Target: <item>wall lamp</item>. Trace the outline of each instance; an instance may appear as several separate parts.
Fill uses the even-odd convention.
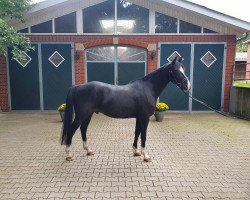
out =
[[[153,60],[155,56],[156,53],[155,50],[152,50],[151,53],[151,59]]]

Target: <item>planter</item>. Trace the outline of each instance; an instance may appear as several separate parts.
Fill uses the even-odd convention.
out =
[[[154,114],[156,121],[161,122],[162,122],[164,118],[165,112],[155,112]]]
[[[63,111],[59,111],[59,112],[61,119],[62,123],[64,120],[64,116],[65,112]]]

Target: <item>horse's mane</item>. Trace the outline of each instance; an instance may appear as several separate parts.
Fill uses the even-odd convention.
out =
[[[141,80],[145,81],[149,79],[150,79],[160,72],[166,69],[169,65],[169,63],[167,63],[165,64],[156,70],[145,76],[146,77],[141,78]]]

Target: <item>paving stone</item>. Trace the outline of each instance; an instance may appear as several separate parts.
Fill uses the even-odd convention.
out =
[[[64,198],[65,192],[52,192],[50,193],[48,198],[61,198],[62,200],[63,196]]]
[[[50,194],[50,192],[45,193],[47,192],[43,192],[41,193],[35,193],[33,197],[31,198],[37,199],[41,198],[42,199],[47,199]]]
[[[95,150],[95,156],[87,156],[82,147],[80,131],[78,129],[73,139],[72,150],[77,160],[70,162],[65,161],[65,147],[58,144],[62,124],[57,113],[22,113],[0,113],[0,157],[5,158],[0,160],[0,199],[6,200],[10,199],[55,200],[71,200],[81,199],[85,200],[102,199],[119,199],[134,200],[139,199],[148,200],[160,199],[175,200],[214,200],[218,199],[229,200],[250,200],[249,186],[250,182],[249,173],[249,136],[250,124],[246,121],[220,116],[216,114],[199,113],[187,114],[168,113],[162,123],[156,123],[152,117],[148,126],[147,151],[153,158],[153,162],[149,163],[143,162],[142,157],[134,157],[132,153],[132,145],[134,134],[135,119],[114,119],[106,117],[100,114],[94,115],[88,129],[88,142],[90,147]]]

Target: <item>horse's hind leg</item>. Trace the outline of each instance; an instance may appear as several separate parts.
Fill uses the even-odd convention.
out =
[[[71,146],[73,135],[74,135],[76,131],[79,127],[82,122],[82,120],[80,118],[76,117],[73,122],[72,125],[72,137],[67,139],[67,142],[65,152],[66,150],[66,156],[67,154],[66,159],[67,161],[71,161],[75,159],[73,156],[73,154],[72,154],[70,146]]]
[[[133,146],[133,150],[134,156],[141,156],[141,154],[139,150],[137,148],[138,139],[140,135],[140,126],[139,121],[137,118],[136,121],[135,134]]]
[[[149,118],[145,117],[146,118],[142,118],[140,121],[141,137],[141,148],[142,146],[141,152],[144,157],[144,161],[149,162],[153,161],[152,160],[152,158],[147,154],[145,150],[146,138],[147,129],[149,121]]]
[[[86,134],[88,126],[92,117],[92,113],[90,116],[85,119],[82,123],[80,128],[83,142],[83,146],[84,150],[88,151],[87,152],[87,155],[94,155],[94,153],[87,144],[87,138]]]

